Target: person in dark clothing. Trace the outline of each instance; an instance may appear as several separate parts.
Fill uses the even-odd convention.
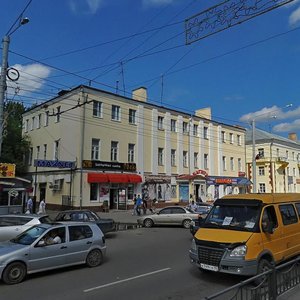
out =
[[[143,199],[142,202],[143,214],[146,215],[147,211],[147,203],[146,199]]]

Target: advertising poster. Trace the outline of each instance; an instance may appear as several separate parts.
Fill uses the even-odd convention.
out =
[[[109,201],[109,186],[104,184],[101,184],[99,187],[99,194],[100,202],[102,202],[106,200]]]

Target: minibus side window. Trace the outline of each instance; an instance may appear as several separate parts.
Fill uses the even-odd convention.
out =
[[[276,214],[274,207],[275,206],[269,206],[264,209],[264,210],[262,218],[262,228],[267,225],[263,223],[267,223],[272,224],[272,228],[277,228],[278,226],[278,224]]]
[[[298,213],[299,218],[300,216],[300,203],[296,203],[296,205],[295,203],[297,211]]]
[[[299,222],[293,205],[291,204],[286,204],[284,205],[280,205],[279,207],[282,218],[283,224],[286,225],[287,225]]]

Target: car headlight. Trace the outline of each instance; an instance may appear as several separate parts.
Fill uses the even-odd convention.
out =
[[[247,246],[245,245],[241,245],[243,246],[239,246],[233,249],[230,254],[230,257],[243,257],[245,256],[247,251]]]
[[[197,246],[195,240],[196,239],[193,239],[191,245],[191,250],[195,252],[197,251]]]

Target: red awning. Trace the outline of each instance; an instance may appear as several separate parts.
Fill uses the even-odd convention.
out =
[[[132,174],[128,174],[130,184],[131,183],[141,183],[142,181],[142,179],[140,175]]]
[[[88,183],[98,183],[100,182],[105,183],[109,182],[109,181],[108,177],[106,173],[88,173]]]
[[[142,182],[142,177],[136,174],[132,174],[112,173],[88,173],[88,183],[109,183],[107,182],[114,183],[138,183]]]

